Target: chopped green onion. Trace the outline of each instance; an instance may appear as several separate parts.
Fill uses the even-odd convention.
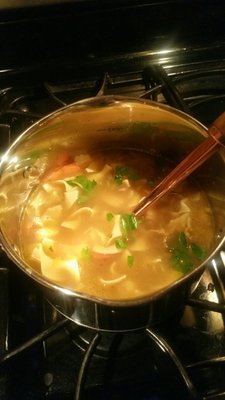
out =
[[[83,261],[90,261],[92,259],[92,255],[91,252],[87,246],[83,247],[80,253],[80,256]]]
[[[129,233],[130,231],[135,230],[136,230],[138,225],[136,217],[132,214],[122,214],[120,218],[120,222],[121,230],[126,239],[128,239]]]
[[[188,245],[187,238],[184,232],[180,232],[178,235],[178,241],[181,249],[183,249],[183,250],[188,248]]]
[[[118,164],[115,169],[115,179],[114,177],[115,182],[117,185],[121,185],[123,181],[123,179],[134,180],[139,179],[139,177],[137,173],[131,168],[125,165],[119,166]]]
[[[114,217],[114,215],[110,212],[106,214],[106,217],[107,221],[111,221]]]
[[[127,263],[129,267],[132,267],[134,262],[134,257],[132,255],[128,255],[127,258]]]
[[[86,177],[81,175],[82,176],[77,176],[73,179],[65,181],[69,184],[69,185],[73,187],[77,186],[81,188],[82,190],[82,192],[80,196],[78,197],[77,202],[78,204],[82,204],[87,201],[92,191],[96,185],[97,184],[95,180],[91,180]]]
[[[77,200],[77,204],[81,205],[82,204],[86,202],[88,200],[89,196],[88,194],[84,195],[80,195]]]
[[[172,244],[169,248],[171,255],[171,262],[173,266],[176,270],[183,272],[181,273],[186,273],[192,270],[196,264],[196,261],[203,261],[206,256],[206,251],[197,244],[190,241],[184,232],[179,232],[173,240]]]
[[[191,248],[193,253],[198,260],[203,261],[206,257],[206,253],[205,249],[201,248],[200,246],[195,243],[191,243]]]
[[[81,176],[77,176],[73,179],[65,181],[69,184],[69,185],[74,187],[75,186],[80,186],[85,192],[89,192],[93,190],[93,189],[96,185],[96,181],[95,180],[91,180],[89,179],[85,176],[79,175]]]
[[[115,176],[114,181],[115,179],[115,183],[119,186],[120,184],[121,186],[123,181],[122,177],[118,176]]]
[[[190,259],[188,253],[182,252],[181,250],[177,249],[172,249],[171,251],[172,255],[171,258],[171,262],[174,268],[178,271],[185,273],[189,272],[193,268],[193,264]]]
[[[115,246],[120,250],[125,249],[127,246],[126,241],[121,237],[119,238],[115,241]]]

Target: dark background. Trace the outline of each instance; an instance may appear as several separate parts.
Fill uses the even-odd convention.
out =
[[[81,69],[87,63],[96,63],[101,57],[121,57],[121,61],[126,61],[127,54],[148,51],[152,52],[178,48],[186,50],[194,44],[196,48],[204,48],[208,46],[219,47],[225,42],[225,4],[223,0],[191,1],[159,1],[117,0],[93,1],[84,1],[55,2],[45,5],[34,6],[35,2],[27,1],[29,7],[23,7],[21,2],[17,2],[20,6],[16,7],[10,2],[11,7],[4,8],[4,3],[0,9],[0,66],[1,70],[36,64],[45,65],[53,62],[59,65],[63,60],[70,64],[74,64]]]

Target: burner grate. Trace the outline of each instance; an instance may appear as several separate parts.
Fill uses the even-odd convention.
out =
[[[5,265],[0,269],[1,294],[6,304],[0,308],[2,351],[0,359],[0,367],[4,371],[0,383],[0,389],[12,383],[13,378],[17,383],[23,377],[17,372],[21,364],[31,357],[34,363],[33,353],[39,348],[38,365],[41,375],[37,378],[43,382],[32,399],[39,400],[46,397],[53,400],[58,399],[63,390],[65,400],[112,399],[127,398],[127,392],[130,399],[151,399],[158,400],[171,398],[181,400],[189,399],[216,400],[225,394],[225,386],[223,381],[225,362],[224,309],[224,287],[225,283],[224,268],[220,266],[221,260],[212,263],[187,303],[187,310],[191,311],[193,322],[175,321],[173,328],[156,327],[153,331],[149,329],[141,333],[150,344],[148,354],[155,362],[150,366],[143,357],[140,362],[146,365],[144,379],[135,381],[138,369],[144,367],[137,364],[133,367],[134,382],[139,384],[138,393],[128,376],[113,379],[117,364],[120,345],[131,333],[114,334],[106,347],[106,354],[99,352],[106,335],[101,332],[91,333],[86,342],[86,346],[78,341],[80,328],[73,326],[70,333],[71,323],[57,315],[49,321],[46,328],[46,321],[38,320],[34,330],[29,330],[18,340],[8,332],[8,328],[13,329],[24,326],[20,319],[25,310],[8,311],[8,281],[13,275],[11,266]],[[224,108],[225,102],[225,67],[218,69],[199,64],[182,70],[180,66],[173,67],[157,65],[147,66],[139,71],[122,74],[102,73],[97,77],[81,81],[48,83],[23,85],[2,89],[0,93],[0,144],[1,152],[25,129],[39,119],[63,106],[87,97],[115,94],[140,97],[168,104],[188,113],[209,125]],[[96,365],[101,364],[103,358],[108,369],[102,371],[102,366],[99,371],[100,381],[92,383],[91,378]],[[33,389],[26,380],[21,386],[24,392],[21,398],[29,400]],[[33,297],[33,287],[28,286],[25,298],[21,297],[25,303]],[[2,400],[14,399],[15,392],[12,387],[9,395],[3,390]],[[67,378],[61,376],[61,366],[65,367]],[[63,344],[62,349],[58,349],[58,337]],[[28,324],[34,320],[28,311]],[[41,298],[40,305],[46,310],[45,302]],[[13,375],[9,372],[13,365]],[[38,369],[36,364],[33,371]]]

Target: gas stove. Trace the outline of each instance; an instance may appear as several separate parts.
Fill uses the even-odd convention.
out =
[[[225,36],[222,25],[225,8],[219,1],[207,2],[202,13],[203,1],[196,2],[192,7],[185,2],[169,1],[108,1],[102,6],[93,1],[64,2],[43,6],[31,5],[1,10],[0,30],[7,39],[3,45],[0,69],[0,152],[2,153],[19,134],[42,117],[66,105],[88,97],[116,94],[144,98],[170,105],[190,114],[208,127],[225,108]],[[216,257],[210,263],[186,303],[172,318],[156,326],[133,332],[107,332],[95,331],[75,324],[58,313],[46,300],[39,285],[24,274],[1,252],[0,259],[0,399],[5,400],[21,399],[26,400],[80,400],[99,399],[159,400],[178,399],[215,400],[225,398],[225,336],[224,332],[225,292],[225,251],[221,248]]]

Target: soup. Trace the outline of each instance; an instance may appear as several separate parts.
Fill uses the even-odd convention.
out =
[[[132,214],[132,210],[171,169],[171,165],[164,160],[139,151],[108,150],[100,152],[78,155],[64,164],[56,167],[53,161],[39,184],[32,192],[25,206],[21,220],[20,237],[23,256],[29,265],[50,280],[66,288],[104,299],[118,300],[133,299],[149,295],[175,281],[201,263],[210,251],[213,244],[214,228],[212,212],[205,195],[193,181],[187,180],[181,184],[173,191],[161,199],[147,211],[143,217],[137,218]]]

